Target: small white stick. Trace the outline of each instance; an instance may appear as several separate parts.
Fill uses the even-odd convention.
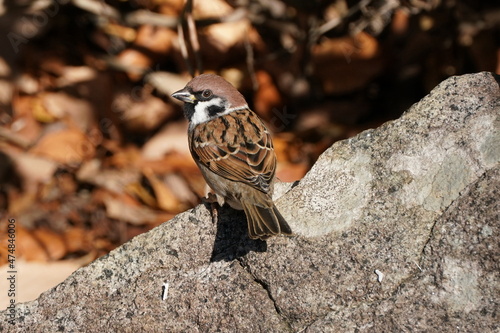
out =
[[[418,268],[421,272],[423,271],[422,268],[417,264],[419,263],[415,263]]]
[[[378,277],[377,279],[379,283],[381,283],[384,277],[384,274],[380,271],[377,269],[374,272],[376,273]]]
[[[163,291],[162,300],[165,301],[167,299],[168,295],[169,283],[167,282],[166,281],[163,285]]]

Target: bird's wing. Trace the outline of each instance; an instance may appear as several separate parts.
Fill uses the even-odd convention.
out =
[[[198,125],[192,131],[190,137],[190,149],[193,156],[197,161],[218,175],[230,180],[247,184],[260,191],[266,193],[270,192],[270,185],[275,173],[276,159],[270,134],[261,121],[252,111],[246,110],[234,111],[228,114]]]

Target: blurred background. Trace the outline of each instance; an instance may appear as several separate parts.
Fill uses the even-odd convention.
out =
[[[264,119],[272,131],[279,162],[277,174],[282,181],[294,181],[302,178],[322,152],[333,143],[398,117],[448,76],[481,71],[500,72],[500,5],[497,1],[410,0],[365,1],[281,0],[142,0],[131,1],[47,0],[29,1],[3,0],[0,6],[0,191],[0,265],[7,262],[7,219],[16,219],[16,261],[38,264],[23,269],[24,278],[36,276],[63,261],[71,263],[70,269],[62,269],[60,281],[77,267],[88,263],[137,235],[198,204],[205,193],[205,184],[188,151],[185,120],[179,103],[169,95],[182,87],[195,74],[210,72],[222,75],[244,94],[252,109]],[[58,269],[51,269],[51,276],[57,275]]]

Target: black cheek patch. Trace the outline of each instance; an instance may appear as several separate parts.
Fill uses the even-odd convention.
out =
[[[220,113],[222,113],[225,109],[224,107],[216,105],[210,105],[208,108],[208,115],[211,117],[215,116]]]
[[[191,119],[195,111],[195,104],[191,103],[185,103],[184,106],[184,115],[188,121],[191,121]]]

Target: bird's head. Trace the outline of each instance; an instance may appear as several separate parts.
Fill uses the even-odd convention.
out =
[[[194,78],[182,89],[172,94],[172,97],[184,102],[184,114],[192,126],[199,124],[240,109],[249,108],[242,94],[232,85],[220,76],[212,74],[203,74]]]

